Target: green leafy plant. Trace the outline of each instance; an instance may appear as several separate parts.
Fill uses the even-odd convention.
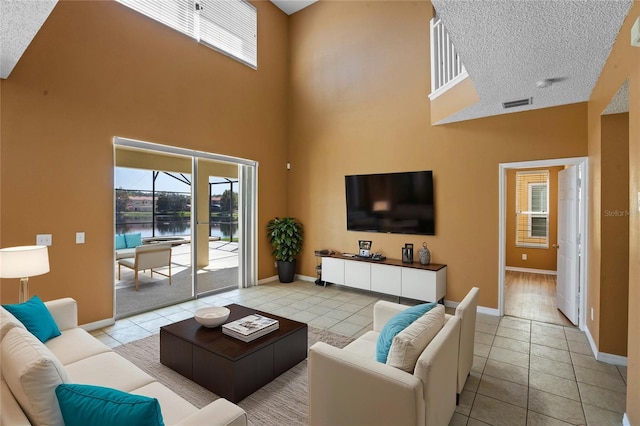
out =
[[[279,261],[293,261],[301,250],[303,238],[303,226],[298,220],[292,217],[286,217],[280,218],[276,217],[268,222],[266,229],[269,240],[273,248],[272,255]]]

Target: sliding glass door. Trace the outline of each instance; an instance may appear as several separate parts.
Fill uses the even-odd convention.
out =
[[[239,279],[238,275],[240,250],[238,238],[238,201],[239,195],[238,172],[238,164],[223,162],[202,158],[195,159],[198,180],[197,219],[196,223],[198,246],[196,263],[198,270],[197,274],[196,293],[200,296],[221,290],[238,287]]]
[[[257,163],[252,161],[119,138],[115,138],[115,171],[116,297],[116,317],[120,318],[138,313],[227,289],[255,285],[257,281],[256,218]],[[171,246],[171,265],[161,266],[155,271],[164,273],[151,275],[151,271],[138,271],[137,290],[135,284],[135,257],[123,261],[121,256],[135,256],[136,250],[118,249],[121,237],[140,235],[139,246]]]

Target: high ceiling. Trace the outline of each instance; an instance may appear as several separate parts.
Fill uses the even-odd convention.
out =
[[[34,0],[24,1],[0,0],[0,78],[6,79],[9,75],[30,43],[46,20],[56,4],[57,0]]]
[[[433,0],[434,7],[445,25],[479,95],[480,102],[444,120],[450,122],[587,101],[597,81],[625,17],[632,4],[632,0],[517,0],[511,1],[481,0]],[[502,102],[532,98],[532,105],[504,110]],[[537,88],[536,81],[552,78],[553,84],[545,88]]]
[[[432,0],[434,7],[442,19],[480,97],[480,102],[445,119],[443,123],[581,102],[588,100],[621,26],[633,0]],[[58,0],[0,0],[0,78],[7,78],[24,51],[49,15]],[[270,0],[289,16],[317,0]],[[502,102],[532,98],[532,105],[503,110]],[[554,82],[550,87],[537,88],[536,81],[550,79]],[[624,86],[619,95],[622,100],[617,104],[625,106]]]
[[[275,5],[288,15],[290,15],[314,3],[319,0],[271,0]]]

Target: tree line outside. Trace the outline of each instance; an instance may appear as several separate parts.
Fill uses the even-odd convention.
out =
[[[156,213],[189,216],[191,207],[191,195],[182,193],[170,192],[156,192],[156,196],[155,207]],[[237,216],[238,200],[238,194],[229,190],[225,190],[221,195],[213,195],[211,201],[210,210],[213,216],[228,216],[230,212],[232,216]],[[131,197],[151,197],[152,193],[147,191],[127,190],[119,188],[116,190],[115,209],[117,214],[126,215],[130,213],[138,214],[146,212],[133,210]],[[219,204],[213,200],[219,198]],[[150,209],[145,213],[151,213]]]

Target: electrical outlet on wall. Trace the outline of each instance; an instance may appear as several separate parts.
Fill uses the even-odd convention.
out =
[[[52,244],[52,234],[39,234],[37,235],[36,236],[36,245],[40,245],[51,246]]]
[[[527,254],[522,254],[522,260],[527,260]]]

